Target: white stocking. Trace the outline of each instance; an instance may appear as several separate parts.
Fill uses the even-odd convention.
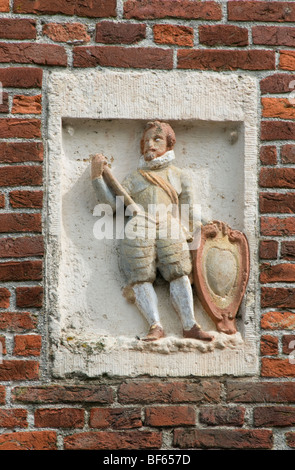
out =
[[[170,292],[171,300],[172,304],[179,316],[181,320],[182,324],[184,330],[190,330],[196,323],[194,315],[193,297],[192,288],[188,276],[183,276],[179,278],[170,282]]]
[[[142,314],[145,318],[150,326],[160,322],[159,314],[158,309],[158,300],[153,285],[149,282],[141,283],[133,286],[133,290],[135,295],[135,303],[137,307]]]

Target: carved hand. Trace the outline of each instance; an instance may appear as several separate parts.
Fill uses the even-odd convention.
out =
[[[91,174],[92,180],[98,178],[100,178],[102,175],[104,170],[104,166],[107,164],[107,160],[105,156],[101,154],[97,154],[92,157],[91,168]]]

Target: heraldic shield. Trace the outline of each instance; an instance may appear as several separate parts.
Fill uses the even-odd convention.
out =
[[[202,227],[200,244],[198,249],[194,252],[193,273],[193,280],[199,300],[207,313],[214,322],[218,331],[228,334],[232,334],[236,333],[236,316],[245,292],[249,277],[250,266],[248,241],[245,235],[241,231],[233,230],[224,222],[214,221]]]

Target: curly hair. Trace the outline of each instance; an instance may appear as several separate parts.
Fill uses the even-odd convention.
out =
[[[146,132],[150,129],[154,127],[158,129],[160,131],[159,132],[163,131],[166,137],[167,146],[167,150],[172,150],[176,142],[176,139],[175,134],[172,128],[168,123],[156,120],[154,121],[150,121],[147,123],[143,133],[143,135],[140,143],[141,151],[143,154],[144,142],[144,137]]]

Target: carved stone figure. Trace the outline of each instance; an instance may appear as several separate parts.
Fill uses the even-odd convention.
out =
[[[153,285],[158,271],[169,284],[171,301],[181,320],[183,329],[183,337],[211,341],[213,336],[202,330],[195,320],[191,281],[192,277],[192,255],[188,245],[200,221],[194,219],[193,207],[195,203],[193,188],[187,171],[174,165],[175,133],[169,124],[157,121],[147,123],[141,142],[141,156],[137,170],[126,177],[122,184],[118,183],[109,170],[106,157],[98,153],[92,159],[92,183],[100,203],[110,204],[114,211],[116,210],[115,196],[123,196],[125,205],[133,207],[133,213],[130,217],[137,233],[136,237],[125,236],[120,245],[121,266],[126,278],[125,297],[134,302],[149,324],[149,330],[143,341],[156,341],[165,336],[160,317],[157,298]],[[182,225],[179,215],[179,209],[182,205],[189,208],[189,225],[188,229]],[[166,208],[166,217],[162,218],[161,214],[149,214],[150,205]],[[154,229],[147,232],[146,228],[151,223]],[[165,227],[162,220],[165,219]]]

